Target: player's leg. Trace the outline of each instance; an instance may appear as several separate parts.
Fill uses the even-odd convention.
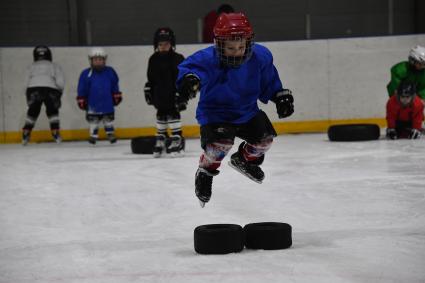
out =
[[[165,143],[167,135],[167,124],[168,126],[167,118],[167,114],[160,110],[157,111],[156,120],[156,127],[157,131],[156,136],[156,140],[153,151],[153,156],[156,158],[160,157],[163,152],[165,149]]]
[[[104,124],[104,127],[107,137],[111,144],[116,143],[117,140],[115,136],[114,123],[113,125],[114,119],[114,113],[103,114],[102,120]]]
[[[237,136],[245,140],[245,141],[240,144],[237,152],[232,155],[229,164],[234,168],[256,182],[261,183],[265,177],[264,173],[260,167],[264,160],[264,155],[270,148],[276,133],[271,123],[266,114],[261,110],[257,115],[248,122],[237,129]]]
[[[49,120],[50,127],[52,136],[57,143],[60,143],[62,140],[60,134],[59,108],[61,107],[61,94],[58,90],[46,88],[46,94],[44,98],[44,102],[46,107],[46,114]]]
[[[98,134],[100,121],[102,117],[101,118],[102,115],[97,114],[93,114],[87,113],[86,115],[86,119],[89,124],[89,132],[90,136],[88,142],[95,145],[98,139]]]
[[[229,152],[234,142],[235,134],[235,129],[232,125],[214,124],[212,125],[207,125],[201,126],[201,146],[204,151],[201,156],[199,162],[199,166],[195,176],[195,193],[203,206],[210,200],[212,192],[212,183],[213,177],[219,173],[218,169],[223,159]]]
[[[181,117],[180,113],[175,110],[169,112],[167,116],[168,127],[170,128],[171,132],[170,143],[168,147],[167,148],[167,152],[171,153],[174,157],[180,153],[184,150],[184,141],[182,136],[181,121]]]
[[[23,127],[22,132],[23,130],[22,137],[22,144],[25,145],[28,143],[30,138],[31,132],[40,113],[42,104],[42,99],[41,94],[38,88],[28,88],[26,92],[26,96],[28,108],[24,126]]]

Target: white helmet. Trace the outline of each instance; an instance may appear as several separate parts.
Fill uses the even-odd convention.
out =
[[[425,64],[425,48],[421,46],[417,45],[410,50],[409,57],[409,62],[413,64],[417,63],[424,64]]]
[[[107,58],[107,54],[105,50],[103,48],[99,47],[95,47],[91,49],[88,56],[90,60],[91,59],[95,57],[101,57],[105,59]]]

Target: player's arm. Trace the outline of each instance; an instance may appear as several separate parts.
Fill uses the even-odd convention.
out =
[[[417,91],[417,95],[421,100],[424,104],[425,100],[425,80],[422,84],[424,87],[422,89],[418,89]]]
[[[387,86],[388,96],[392,96],[397,93],[397,89],[401,82],[406,76],[406,67],[404,63],[403,62],[398,64],[397,64],[391,68],[391,80]]]
[[[122,100],[122,93],[119,88],[119,78],[117,74],[113,68],[111,68],[112,78],[112,96],[113,98],[114,106],[116,106],[120,104]]]
[[[413,139],[417,139],[421,137],[422,133],[422,123],[424,119],[424,113],[423,115],[424,110],[424,106],[421,100],[419,99],[415,99],[413,106],[414,107],[412,115],[412,129],[410,134],[410,138]]]
[[[176,84],[175,95],[175,104],[177,111],[181,112],[187,109],[188,98],[186,98],[190,96],[184,96],[179,92],[182,90],[178,90]],[[174,72],[175,76],[174,78],[177,82],[179,71],[178,66],[185,60],[184,56],[180,54],[176,54],[176,56],[174,59]]]
[[[188,100],[192,98],[196,97],[196,93],[200,90],[202,85],[207,84],[207,74],[206,67],[202,66],[202,60],[196,55],[192,55],[179,64],[178,69],[179,71],[176,83],[176,87],[178,91],[178,96],[177,94],[176,101],[177,107],[187,104]]]
[[[56,86],[57,86],[59,91],[62,93],[64,89],[65,83],[65,77],[63,72],[60,66],[56,64],[54,64],[55,80]]]
[[[152,93],[153,88],[154,74],[153,59],[152,55],[149,60],[148,65],[147,75],[148,81],[145,83],[143,91],[144,91],[145,100],[148,105],[153,105],[153,91]]]
[[[87,110],[88,104],[88,82],[87,73],[88,72],[84,71],[80,74],[80,76],[77,89],[77,96],[76,98],[78,107],[82,110]]]
[[[386,137],[389,139],[397,139],[397,133],[395,129],[396,125],[396,122],[398,114],[398,110],[399,108],[396,101],[394,96],[394,98],[389,99],[386,106],[386,116],[387,124]]]
[[[288,89],[284,89],[281,82],[276,68],[273,64],[273,59],[272,55],[269,51],[265,49],[264,54],[263,61],[265,62],[264,66],[261,71],[261,84],[262,92],[259,98],[263,103],[267,103],[268,99],[272,101],[276,104],[276,108],[279,118],[284,118],[289,116],[294,113],[294,99],[292,95],[292,91]]]

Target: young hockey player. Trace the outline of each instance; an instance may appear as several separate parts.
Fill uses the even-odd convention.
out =
[[[417,139],[421,137],[422,127],[422,122],[424,118],[423,109],[424,111],[424,106],[420,98],[415,94],[417,93],[415,84],[406,82],[402,82],[399,86],[395,95],[390,97],[387,103],[387,113],[386,117],[387,121],[387,128],[386,135],[388,139],[408,138],[413,139]]]
[[[147,75],[148,81],[145,85],[144,91],[147,104],[152,105],[157,109],[156,118],[156,126],[157,130],[156,139],[156,143],[154,149],[154,157],[160,157],[165,150],[175,156],[179,154],[184,148],[184,140],[182,136],[181,121],[180,111],[186,110],[186,103],[181,103],[176,106],[176,97],[178,96],[175,84],[178,72],[177,66],[184,60],[183,56],[175,51],[176,43],[174,32],[169,28],[159,28],[154,35],[154,54],[149,58]],[[171,131],[170,143],[166,150],[167,126]]]
[[[412,48],[409,53],[408,61],[404,61],[399,63],[395,65],[391,68],[391,80],[387,86],[389,96],[393,96],[396,93],[399,86],[402,81],[408,82],[416,84],[417,94],[424,102],[425,100],[425,48],[419,45]]]
[[[43,102],[46,108],[46,114],[49,120],[51,132],[54,139],[57,143],[61,142],[60,130],[59,109],[61,106],[61,98],[65,83],[63,73],[59,65],[52,62],[52,54],[50,49],[47,46],[42,45],[34,47],[33,54],[34,63],[30,66],[28,74],[26,94],[28,109],[22,136],[22,144],[25,145],[29,142],[30,138],[31,132],[40,113]]]
[[[106,65],[107,54],[103,48],[92,48],[89,55],[90,68],[83,70],[79,78],[77,102],[80,109],[86,111],[86,120],[88,121],[90,134],[89,142],[94,145],[98,138],[99,123],[103,122],[106,135],[111,144],[116,142],[116,138],[114,134],[114,128],[113,124],[115,111],[114,107],[118,105],[122,100],[122,95],[118,86],[119,79],[117,74],[113,68]]]
[[[256,182],[261,183],[265,176],[260,166],[264,160],[264,155],[271,145],[276,133],[266,114],[260,110],[257,104],[257,100],[266,103],[270,100],[276,103],[277,111],[280,118],[288,117],[294,112],[293,97],[290,90],[283,88],[273,61],[272,55],[266,47],[253,43],[253,30],[245,15],[241,13],[221,14],[214,28],[215,45],[196,52],[179,65],[179,76],[177,82],[181,94],[180,101],[186,101],[196,95],[196,91],[200,88],[200,97],[196,116],[201,128],[201,146],[204,151],[201,156],[195,178],[195,192],[200,201],[202,207],[210,200],[212,180],[219,172],[217,168],[233,146],[235,136],[244,140],[239,146],[237,152],[232,155],[230,160],[229,165]]]

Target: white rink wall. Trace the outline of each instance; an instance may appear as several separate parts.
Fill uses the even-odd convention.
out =
[[[264,44],[271,50],[274,56],[274,61],[284,85],[292,90],[295,98],[295,114],[284,121],[299,121],[374,118],[381,118],[385,116],[385,104],[387,99],[386,86],[390,78],[389,68],[396,63],[406,59],[410,48],[416,44],[425,45],[425,35],[379,37],[321,40],[278,42],[268,42]],[[116,46],[105,48],[108,54],[108,64],[115,68],[120,78],[120,87],[125,99],[116,110],[116,128],[130,128],[151,127],[155,125],[155,109],[145,103],[142,91],[146,80],[147,62],[154,49],[150,46]],[[26,69],[32,62],[32,48],[0,48],[0,132],[19,131],[23,125],[26,113],[25,84]],[[79,74],[88,64],[87,55],[90,47],[52,47],[53,61],[61,65],[66,77],[66,83],[60,115],[62,128],[70,130],[88,128],[83,112],[78,109],[75,100]],[[191,101],[187,111],[182,113],[183,125],[196,125],[195,115],[196,101]],[[177,45],[177,51],[186,56],[207,45]],[[48,130],[48,122],[43,108],[35,130]],[[273,121],[278,121],[273,103],[262,107]]]

